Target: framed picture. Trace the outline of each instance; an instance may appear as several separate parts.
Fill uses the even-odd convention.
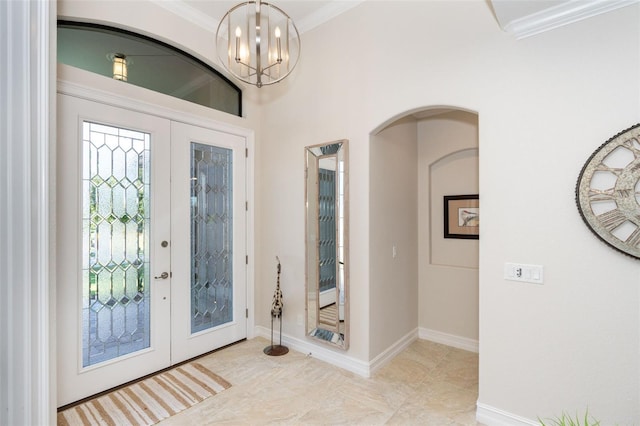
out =
[[[444,238],[471,239],[479,239],[479,194],[473,194],[471,195],[464,195],[444,196]]]

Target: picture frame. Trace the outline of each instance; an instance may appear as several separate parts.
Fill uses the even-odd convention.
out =
[[[467,195],[456,195],[444,196],[444,238],[465,239],[479,239],[479,194],[469,194]]]

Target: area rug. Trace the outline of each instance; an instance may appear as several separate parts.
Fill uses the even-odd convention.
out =
[[[152,425],[200,402],[209,397],[229,388],[231,384],[199,363],[193,362],[169,370],[87,401],[58,413],[57,420],[59,426],[92,425]]]
[[[334,302],[333,304],[327,306],[320,309],[319,319],[321,323],[335,326],[336,321],[338,314],[337,306]]]

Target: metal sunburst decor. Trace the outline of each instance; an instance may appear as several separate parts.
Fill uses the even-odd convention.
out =
[[[271,312],[271,345],[266,347],[264,350],[265,355],[278,356],[288,353],[289,349],[282,345],[282,322],[283,300],[283,296],[280,287],[281,264],[278,256],[276,256],[277,264],[277,283],[273,298]],[[280,331],[279,338],[280,342],[277,346],[273,344],[273,324],[274,318],[278,318],[280,322]]]

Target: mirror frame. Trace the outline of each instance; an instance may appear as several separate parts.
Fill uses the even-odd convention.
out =
[[[344,139],[327,143],[309,146],[305,147],[305,335],[316,340],[344,350],[348,349],[349,344],[349,217],[348,140]],[[325,159],[335,157],[337,163],[343,163],[343,170],[339,171],[336,183],[335,212],[342,212],[341,220],[336,220],[336,271],[335,298],[337,307],[336,312],[336,327],[332,329],[321,323],[319,317],[320,301],[320,250],[319,246],[320,208],[318,198],[320,192],[318,174],[321,159]],[[336,151],[326,154],[322,152],[323,148],[332,148]],[[343,299],[343,322],[340,313],[341,295]],[[340,243],[342,243],[342,258],[340,258]],[[339,282],[341,277],[344,280],[341,287]],[[342,186],[342,196],[340,196],[340,186]],[[314,198],[314,202],[310,203],[310,197]],[[339,293],[342,286],[342,295]]]

